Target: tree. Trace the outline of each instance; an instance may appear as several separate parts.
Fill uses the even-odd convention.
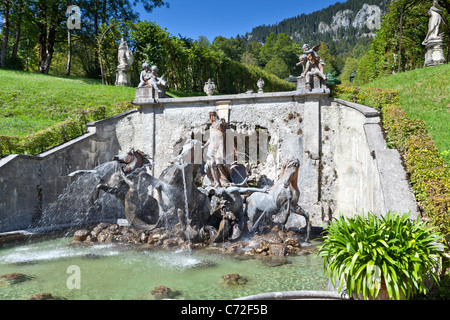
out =
[[[289,36],[285,34],[281,34],[275,35],[275,33],[271,33],[266,39],[265,44],[261,48],[259,55],[260,60],[263,65],[267,65],[272,59],[272,65],[268,68],[272,70],[273,66],[277,64],[281,66],[280,62],[279,64],[280,59],[283,63],[283,69],[286,65],[288,69],[288,75],[296,72],[296,63],[298,62],[298,58],[302,50],[301,51],[300,45],[294,42]]]
[[[254,56],[254,55],[247,51],[242,55],[241,59],[241,63],[245,64],[246,65],[251,65],[256,66],[258,65],[258,61]]]
[[[269,73],[273,74],[282,79],[285,78],[289,77],[290,74],[288,65],[279,57],[274,57],[267,63],[264,69],[266,71]]]
[[[222,51],[231,59],[239,62],[243,53],[243,49],[239,40],[238,39],[230,38],[228,39],[222,36],[219,36],[214,39],[212,46],[213,49]]]
[[[338,72],[335,66],[335,57],[331,55],[326,44],[323,42],[321,42],[321,45],[319,49],[318,54],[325,63],[324,72],[326,74],[330,73],[334,75],[334,76],[338,75]]]
[[[10,0],[4,0],[3,3],[3,18],[2,39],[2,43],[0,59],[0,66],[5,68],[6,64],[6,56],[8,44],[9,30],[9,21],[10,7],[11,5]]]
[[[358,60],[350,56],[346,59],[344,68],[342,73],[340,77],[342,84],[349,86],[351,85],[351,81],[350,79],[353,73],[358,71]]]

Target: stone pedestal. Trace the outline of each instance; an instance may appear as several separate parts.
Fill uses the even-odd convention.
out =
[[[326,82],[327,81],[317,76],[311,76],[310,82],[306,84],[306,78],[304,77],[297,77],[297,90],[302,90],[327,89]]]
[[[131,86],[131,79],[130,70],[129,70],[126,68],[124,68],[118,67],[116,71],[116,79],[115,86]]]
[[[440,38],[435,40],[430,40],[426,43],[426,47],[427,51],[425,55],[425,61],[424,66],[427,67],[445,64],[446,62],[444,50],[445,47],[443,42]]]

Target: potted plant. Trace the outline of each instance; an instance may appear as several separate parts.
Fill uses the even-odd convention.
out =
[[[428,273],[436,280],[435,271],[437,273],[440,261],[441,249],[445,247],[437,242],[442,238],[433,233],[431,229],[418,219],[414,221],[409,219],[409,214],[398,214],[394,212],[389,212],[384,216],[380,218],[371,213],[346,219],[341,215],[325,228],[324,242],[318,249],[318,256],[323,258],[324,268],[332,283],[341,293],[344,283],[350,297],[369,299],[379,299],[383,297],[390,299],[408,299],[415,294],[426,293],[425,278]]]

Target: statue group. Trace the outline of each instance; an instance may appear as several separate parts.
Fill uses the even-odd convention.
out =
[[[304,53],[299,57],[299,63],[296,65],[302,67],[302,72],[298,80],[298,89],[312,89],[318,87],[322,87],[326,85],[327,77],[324,72],[324,68],[325,64],[324,62],[317,53],[319,49],[320,45],[314,46],[312,49],[308,44],[304,44],[302,48]],[[315,78],[318,81],[314,81]]]

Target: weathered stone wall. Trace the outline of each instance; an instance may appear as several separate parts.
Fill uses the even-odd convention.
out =
[[[88,133],[63,145],[59,146],[37,156],[13,155],[0,159],[0,232],[16,230],[39,226],[39,221],[43,214],[73,180],[68,175],[73,171],[85,169],[93,169],[98,165],[111,160],[121,147],[116,135],[116,127],[123,117],[126,122],[128,113],[124,115],[97,122],[89,127]],[[74,222],[69,219],[68,224]]]
[[[58,197],[72,181],[67,175],[76,170],[93,168],[112,159],[115,154],[129,151],[132,147],[144,151],[154,159],[153,174],[157,177],[170,163],[170,159],[177,155],[185,139],[192,137],[205,142],[208,138],[209,112],[216,111],[234,128],[233,134],[237,136],[240,161],[244,148],[242,143],[247,137],[247,148],[255,148],[254,143],[263,130],[271,140],[257,144],[264,147],[258,154],[260,158],[259,173],[274,181],[286,160],[295,157],[301,162],[298,183],[300,191],[299,205],[309,213],[314,226],[322,226],[339,213],[349,216],[369,211],[382,215],[390,210],[418,212],[414,197],[411,192],[397,151],[386,149],[380,125],[380,114],[372,108],[330,98],[324,93],[304,93],[296,91],[281,93],[246,94],[190,98],[162,99],[156,103],[152,100],[143,98],[138,91],[135,103],[141,107],[137,110],[109,119],[97,122],[90,127],[90,132],[84,136],[36,157],[20,156],[10,156],[0,160],[0,232],[28,228],[36,224],[42,214]],[[302,216],[292,216],[289,224],[299,226],[305,223]],[[122,211],[96,218],[115,218],[124,216]],[[77,219],[69,214],[66,219],[69,224]]]

